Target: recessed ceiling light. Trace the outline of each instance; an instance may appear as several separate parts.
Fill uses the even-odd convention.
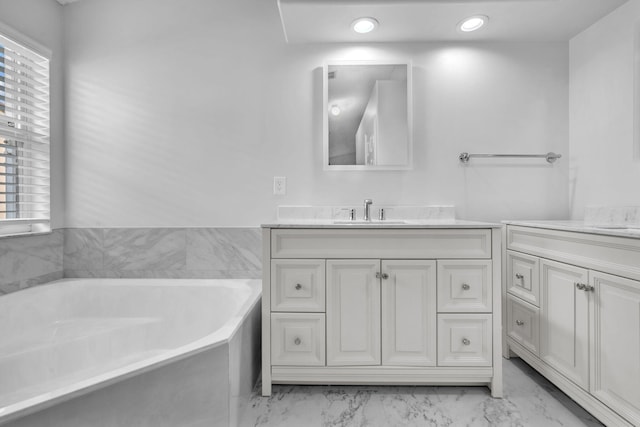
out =
[[[334,116],[339,116],[341,112],[341,111],[340,107],[336,105],[332,105],[330,109],[330,113]]]
[[[485,25],[489,19],[486,15],[476,15],[467,18],[460,22],[458,26],[459,31],[464,32],[470,32],[475,31],[479,29]]]
[[[376,19],[369,17],[363,17],[357,19],[352,22],[351,26],[353,30],[358,33],[363,34],[368,33],[376,29],[379,23]]]

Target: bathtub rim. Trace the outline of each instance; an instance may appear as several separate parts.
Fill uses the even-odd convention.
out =
[[[181,281],[192,282],[189,286],[211,286],[212,282],[225,283],[229,282],[249,286],[252,291],[246,301],[240,305],[236,316],[231,317],[222,327],[203,337],[176,348],[148,358],[128,364],[103,374],[92,376],[64,387],[32,397],[16,403],[0,408],[0,426],[28,415],[111,385],[150,371],[161,368],[170,364],[229,343],[249,316],[256,306],[260,307],[262,284],[262,279],[176,279],[154,278],[64,278],[31,288],[25,289],[24,292],[50,285],[88,281],[97,284],[108,282],[118,282],[118,287],[127,283],[136,283],[143,286],[151,286],[161,284],[166,286],[171,282]],[[6,295],[11,296],[19,292]]]

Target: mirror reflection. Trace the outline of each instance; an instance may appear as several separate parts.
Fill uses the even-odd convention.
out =
[[[409,169],[411,164],[411,154],[409,118],[409,64],[353,63],[334,63],[325,65],[325,169],[346,170],[371,169]]]

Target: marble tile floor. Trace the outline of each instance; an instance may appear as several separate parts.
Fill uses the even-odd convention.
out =
[[[599,422],[548,381],[518,358],[503,360],[504,376],[504,399],[492,399],[487,387],[425,387],[401,386],[274,386],[272,397],[261,397],[259,385],[255,388],[247,409],[240,421],[240,427],[321,427],[335,426],[342,427],[391,427],[408,426],[453,427],[499,426],[510,427],[587,427],[603,426]]]

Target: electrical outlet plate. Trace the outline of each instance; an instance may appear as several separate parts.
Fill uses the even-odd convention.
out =
[[[285,195],[286,193],[286,177],[281,177],[275,176],[273,182],[273,194],[276,195]]]

